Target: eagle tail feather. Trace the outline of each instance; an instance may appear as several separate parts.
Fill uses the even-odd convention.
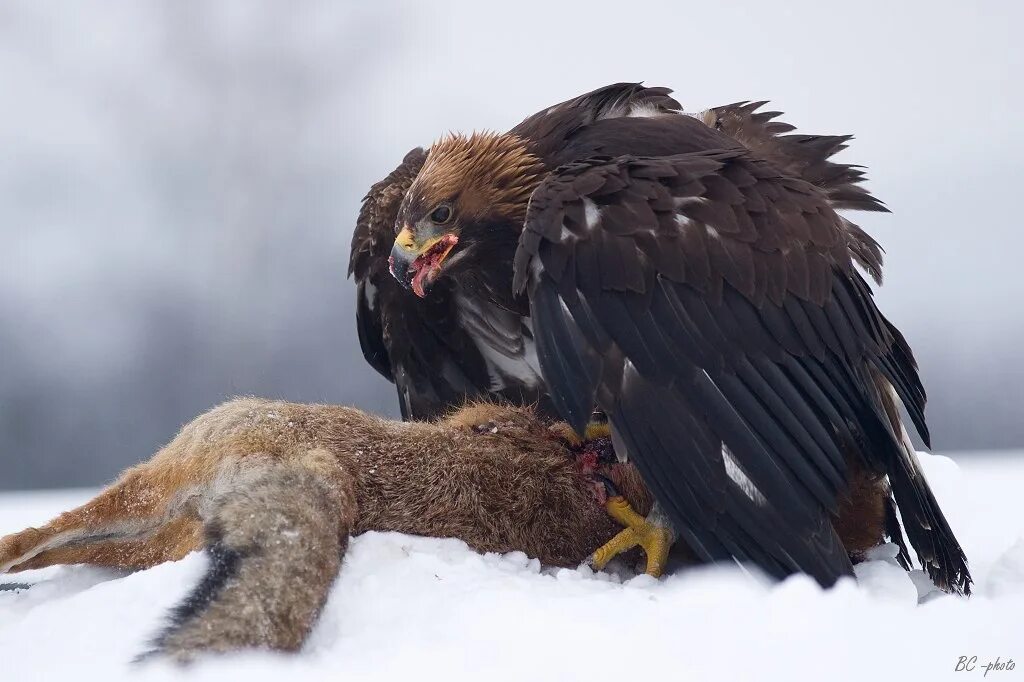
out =
[[[885,411],[898,450],[887,471],[893,499],[903,521],[903,527],[922,567],[934,583],[944,591],[970,595],[973,580],[970,574],[966,556],[925,477],[914,447],[900,417],[898,406],[902,403],[892,385],[880,377],[876,377]],[[889,522],[892,515],[887,511],[887,531],[891,538],[894,532]],[[900,546],[902,555],[907,553],[898,533],[896,543]]]

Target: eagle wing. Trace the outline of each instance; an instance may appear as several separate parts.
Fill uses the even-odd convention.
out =
[[[927,441],[923,412],[925,398],[909,349],[874,306],[870,289],[851,265],[849,224],[834,211],[825,192],[741,148],[652,158],[600,157],[565,165],[541,184],[532,197],[515,260],[515,290],[528,292],[540,364],[555,406],[578,430],[585,424],[595,403],[608,412],[616,437],[692,548],[707,560],[731,557],[755,564],[776,577],[803,570],[827,585],[852,571],[850,561],[832,527],[830,519],[847,479],[847,454],[854,453],[879,470],[906,477],[916,472],[886,411],[893,390]],[[904,515],[924,509],[931,535],[910,539],[928,559],[957,544],[937,507],[909,497],[931,497],[919,476],[918,487],[893,486]]]
[[[458,320],[452,293],[446,290],[447,284],[441,282],[429,298],[421,299],[401,286],[388,271],[388,257],[396,235],[396,219],[402,200],[426,159],[426,151],[418,147],[407,154],[400,165],[385,178],[372,186],[363,201],[352,240],[349,270],[357,285],[357,332],[364,358],[384,377],[396,384],[402,416],[406,419],[426,419],[438,416],[488,386],[490,379],[481,353]]]
[[[863,167],[858,165],[838,163],[830,159],[836,154],[846,149],[853,135],[823,135],[794,133],[795,126],[778,119],[782,112],[759,110],[768,103],[764,101],[751,102],[742,101],[712,108],[699,115],[706,124],[728,135],[788,175],[806,180],[825,192],[832,208],[879,212],[889,212],[884,204],[861,185],[865,178]],[[846,222],[851,254],[862,267],[880,284],[882,276],[882,250],[878,243],[858,226]]]
[[[396,234],[395,224],[398,211],[405,194],[425,161],[427,153],[421,148],[415,148],[406,154],[401,164],[384,179],[374,184],[363,198],[351,244],[348,275],[355,278],[357,289],[357,327],[361,348],[365,358],[372,367],[390,381],[394,381],[387,345],[384,340],[384,330],[378,304],[379,289],[387,275],[387,259]]]

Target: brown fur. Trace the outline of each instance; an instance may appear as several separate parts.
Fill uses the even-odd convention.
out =
[[[884,476],[869,470],[851,461],[848,476],[849,483],[844,495],[840,496],[838,514],[833,522],[833,526],[851,557],[855,561],[862,559],[867,551],[879,545],[886,532],[885,519],[885,505],[890,493]]]
[[[425,163],[407,194],[407,201],[417,205],[408,207],[411,213],[425,212],[441,202],[455,198],[455,213],[465,221],[478,221],[490,216],[498,216],[522,222],[530,196],[541,180],[545,170],[540,160],[528,152],[524,141],[515,135],[482,132],[469,135],[453,134],[438,141],[431,148]]]
[[[392,530],[431,536],[458,537],[480,551],[522,550],[552,565],[575,565],[618,529],[593,501],[589,479],[581,474],[567,445],[528,409],[478,404],[437,423],[403,423],[374,417],[348,407],[309,405],[243,398],[219,406],[190,423],[149,461],[127,470],[118,481],[86,505],[62,515],[41,529],[30,529],[0,540],[0,570],[13,571],[81,558],[108,565],[140,569],[200,547],[197,530],[204,504],[221,492],[242,486],[251,472],[278,461],[292,461],[318,448],[332,455],[331,475],[350,475],[358,505],[353,531]],[[639,507],[649,506],[646,490],[630,489]],[[474,424],[494,423],[496,432],[474,430]]]
[[[212,565],[202,583],[171,614],[171,625],[154,641],[157,650],[183,661],[202,651],[225,652],[253,646],[285,651],[299,650],[314,625],[339,568],[357,510],[352,477],[337,467],[333,455],[319,448],[295,458],[277,461],[253,472],[242,490],[236,490],[216,500],[206,529]]]
[[[328,593],[350,535],[376,529],[461,539],[478,551],[523,551],[548,565],[577,566],[620,529],[594,500],[594,479],[578,466],[569,442],[527,408],[474,404],[437,423],[402,423],[379,418],[345,407],[240,399],[219,406],[190,423],[149,461],[127,470],[118,481],[83,506],[63,514],[49,524],[0,539],[0,571],[14,572],[61,563],[88,563],[131,569],[145,568],[207,546],[212,559],[206,578],[172,615],[172,625],[156,640],[157,651],[185,660],[202,651],[225,651],[249,646],[293,651],[302,645]],[[650,497],[632,468],[612,463],[601,469],[642,512],[650,508]]]
[[[544,423],[531,409],[483,403],[470,405],[435,423],[390,421],[349,408],[244,398],[228,402],[195,419],[150,460],[132,468],[89,503],[61,515],[42,528],[32,528],[0,539],[0,572],[12,572],[64,563],[87,563],[131,569],[146,568],[207,546],[212,562],[203,583],[173,613],[171,626],[156,640],[157,650],[184,660],[203,650],[223,651],[249,646],[291,651],[300,647],[324,603],[350,535],[372,530],[460,538],[477,551],[521,551],[551,566],[577,566],[621,529],[594,500],[595,478],[579,466],[566,425]],[[878,481],[857,474],[837,528],[850,549],[859,552],[880,542]],[[598,468],[642,515],[649,512],[653,500],[634,466],[613,463]]]

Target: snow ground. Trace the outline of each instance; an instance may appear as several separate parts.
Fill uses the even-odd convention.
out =
[[[960,467],[945,457],[921,455],[929,478],[969,556],[976,581],[975,597],[964,599],[928,592],[920,581],[882,559],[858,566],[859,584],[849,580],[826,592],[802,576],[774,585],[730,567],[703,568],[656,581],[645,576],[627,580],[586,570],[544,570],[521,554],[480,556],[458,541],[372,533],[353,541],[339,581],[305,654],[291,657],[252,653],[204,661],[183,672],[166,664],[128,665],[161,623],[162,614],[188,590],[204,569],[201,553],[130,576],[86,567],[60,567],[0,578],[0,582],[35,583],[30,590],[0,592],[0,674],[4,680],[236,680],[393,680],[398,679],[577,680],[651,679],[682,680],[860,680],[975,679],[984,675],[986,662],[1014,660],[1015,670],[991,671],[985,679],[1013,679],[1024,671],[1024,631],[1024,452],[1000,457],[964,457]],[[34,524],[87,498],[93,491],[0,494],[0,535]],[[960,656],[978,656],[973,671],[954,672]]]

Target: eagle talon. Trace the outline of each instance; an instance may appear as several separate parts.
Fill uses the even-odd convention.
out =
[[[593,553],[590,562],[596,570],[602,570],[611,559],[637,546],[643,549],[647,558],[645,573],[654,577],[659,577],[663,574],[673,539],[673,532],[668,528],[657,525],[640,516],[622,496],[617,495],[609,498],[605,506],[610,516],[626,527],[608,542]]]

